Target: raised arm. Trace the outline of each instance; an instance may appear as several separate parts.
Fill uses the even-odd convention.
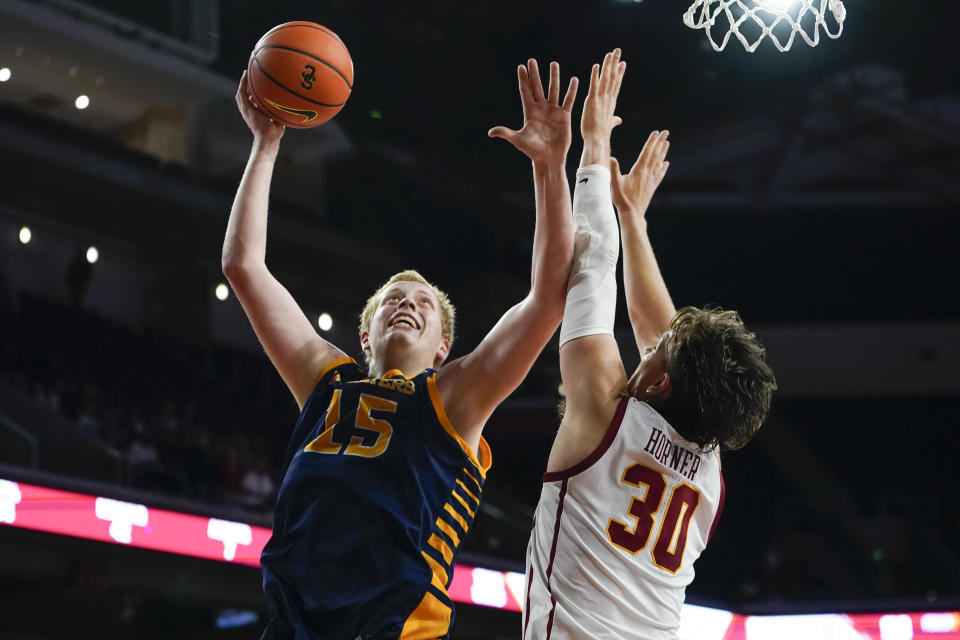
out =
[[[628,311],[638,349],[642,352],[645,347],[656,344],[674,316],[675,309],[655,257],[647,232],[646,212],[653,194],[662,181],[669,166],[665,159],[669,146],[668,131],[654,131],[650,135],[637,160],[627,175],[621,175],[616,158],[611,159],[613,201],[619,213],[624,249],[624,283]]]
[[[533,168],[536,208],[530,293],[506,313],[472,353],[444,366],[439,374],[439,389],[452,422],[470,445],[476,446],[485,422],[496,406],[518,386],[558,326],[562,316],[568,275],[573,251],[570,193],[565,171],[566,155],[571,142],[570,121],[578,80],[572,77],[561,104],[559,64],[551,62],[548,92],[544,93],[536,61],[532,59],[517,69],[525,125],[519,131],[495,126],[488,135],[505,139],[531,159]]]
[[[581,123],[584,146],[575,189],[574,204],[575,256],[560,335],[560,364],[566,398],[566,411],[550,457],[549,470],[559,470],[579,461],[596,443],[594,435],[602,433],[615,410],[618,393],[627,380],[613,332],[616,304],[616,264],[619,253],[619,234],[611,196],[609,162],[611,131],[622,121],[615,114],[616,103],[626,64],[620,61],[620,51],[616,50],[606,55],[602,67],[594,65]]]
[[[222,252],[222,268],[269,357],[301,408],[311,393],[318,374],[327,363],[345,355],[318,335],[292,296],[274,277],[267,268],[265,260],[269,191],[275,161],[284,129],[283,125],[274,122],[257,109],[248,94],[246,72],[235,95],[238,108],[254,137],[251,153],[231,210]]]

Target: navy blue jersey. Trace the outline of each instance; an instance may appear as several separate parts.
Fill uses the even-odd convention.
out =
[[[485,476],[491,460],[487,443],[481,439],[479,459],[451,425],[440,401],[434,369],[408,379],[397,369],[372,380],[351,358],[332,362],[321,375],[296,424],[275,511],[273,534],[261,556],[265,592],[274,618],[263,637],[340,640],[368,637],[410,640],[447,638],[453,618],[453,605],[445,589],[451,581],[454,556],[477,511]]]

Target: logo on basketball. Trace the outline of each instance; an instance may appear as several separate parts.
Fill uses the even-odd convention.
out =
[[[289,114],[299,116],[303,118],[302,125],[310,122],[317,118],[318,113],[316,111],[297,109],[281,105],[269,99],[264,100],[272,107]]]
[[[315,73],[316,69],[308,64],[304,66],[304,71],[300,74],[303,79],[300,86],[307,90],[312,89],[315,78]]]

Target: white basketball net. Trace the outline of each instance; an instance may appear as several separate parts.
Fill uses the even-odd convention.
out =
[[[722,51],[733,34],[740,41],[748,52],[753,52],[765,38],[769,38],[781,52],[789,50],[798,33],[810,47],[817,46],[821,29],[828,37],[837,39],[842,33],[846,10],[842,0],[695,0],[682,18],[688,27],[705,30],[710,43],[715,51]]]

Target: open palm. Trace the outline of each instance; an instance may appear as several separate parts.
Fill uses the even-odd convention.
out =
[[[543,89],[536,60],[530,59],[527,64],[518,66],[518,82],[523,109],[524,123],[520,130],[513,130],[503,126],[493,127],[487,135],[505,139],[536,163],[563,162],[571,143],[571,113],[576,94],[578,82],[576,77],[571,78],[563,102],[559,101],[560,84],[558,63],[552,62],[550,66],[550,77],[547,94]]]
[[[656,190],[662,181],[670,164],[665,158],[669,149],[669,130],[651,132],[637,160],[627,175],[621,175],[617,158],[610,158],[610,166],[612,177],[612,199],[621,215],[643,217]]]

